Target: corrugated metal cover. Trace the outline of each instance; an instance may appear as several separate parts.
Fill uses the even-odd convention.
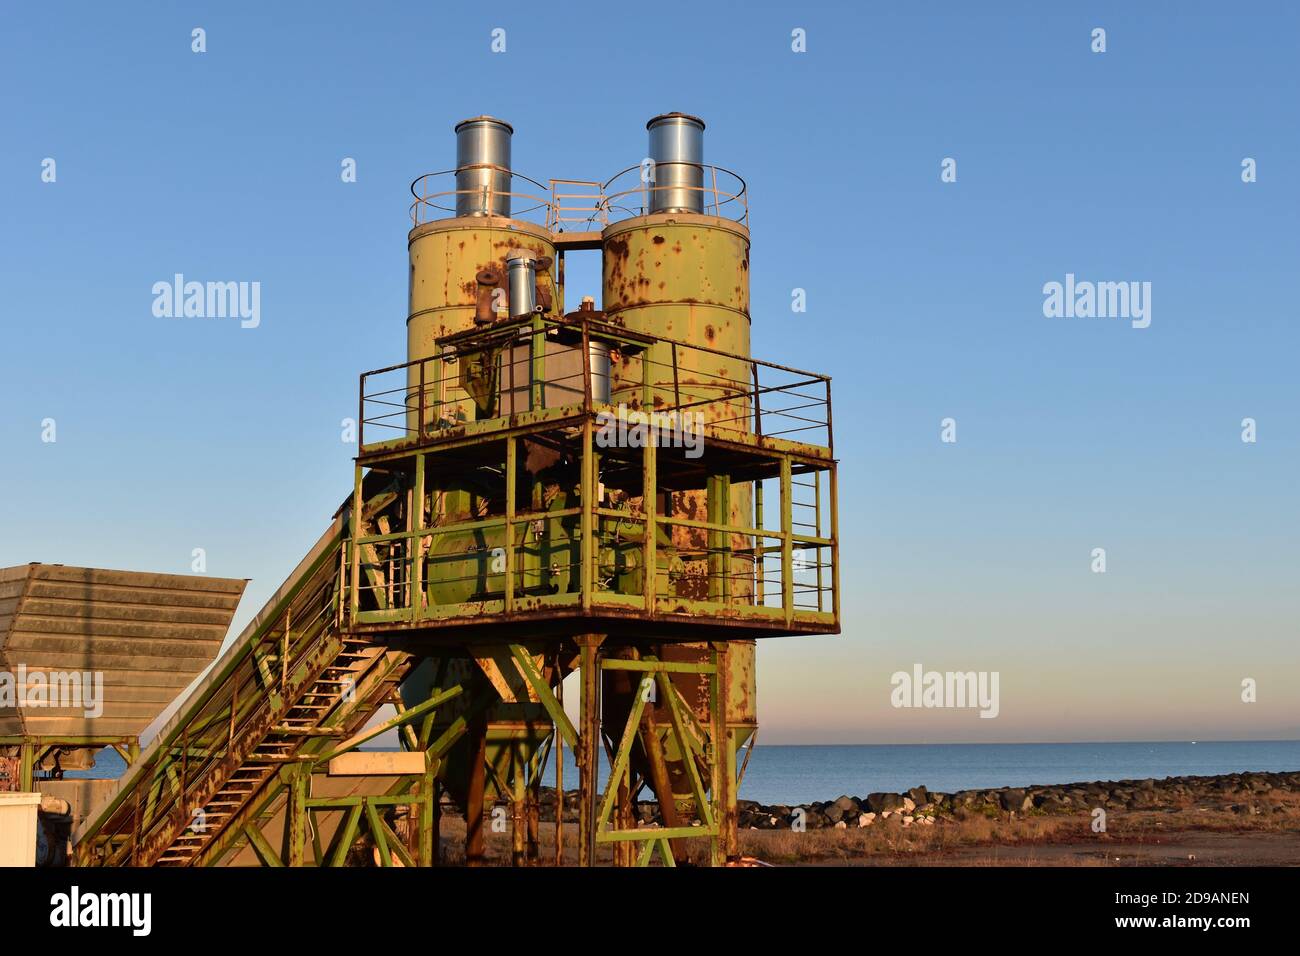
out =
[[[235,579],[32,564],[0,570],[0,671],[16,676],[22,664],[28,673],[87,672],[103,674],[103,709],[98,718],[87,717],[83,707],[0,707],[0,735],[79,736],[138,735],[216,657],[247,582]]]

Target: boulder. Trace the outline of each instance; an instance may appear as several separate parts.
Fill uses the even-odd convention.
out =
[[[904,798],[896,793],[885,793],[881,792],[869,794],[867,798],[867,804],[869,811],[879,812],[899,810],[903,808]]]
[[[1070,809],[1071,797],[1054,792],[1048,791],[1033,796],[1033,806],[1048,812],[1060,812]]]
[[[1002,809],[1010,812],[1023,810],[1027,797],[1023,789],[1008,788],[1001,791],[998,796],[999,802]]]

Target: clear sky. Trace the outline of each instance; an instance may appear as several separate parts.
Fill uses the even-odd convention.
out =
[[[1049,741],[1300,737],[1300,449],[1297,309],[1300,14],[1291,3],[955,3],[911,4],[500,3],[239,3],[7,4],[0,36],[0,310],[0,566],[32,560],[188,573],[193,548],[205,548],[209,574],[252,578],[237,625],[252,615],[314,541],[350,488],[352,446],[340,441],[340,420],[355,413],[356,374],[405,359],[407,186],[418,174],[454,165],[453,123],[486,112],[515,124],[514,167],[529,176],[602,179],[644,157],[646,118],[677,109],[706,118],[706,160],[738,170],[751,185],[753,343],[756,356],[834,375],[843,541],[844,635],[768,642],[760,653],[760,713],[766,742]],[[892,708],[890,674],[914,666],[1000,673],[1000,714]],[[152,285],[179,272],[193,279],[261,282],[261,324],[154,317]],[[1045,318],[1043,285],[1078,280],[1151,282],[1149,328],[1121,319]],[[570,270],[570,301],[599,291],[591,264]],[[791,312],[792,289],[806,289],[807,313]],[[343,159],[356,159],[357,182],[341,182]],[[957,442],[941,442],[942,419],[955,419]],[[206,53],[191,52],[193,28],[206,30]],[[1242,442],[1242,419],[1256,420],[1257,442]],[[1093,548],[1106,549],[1106,573],[1093,573]],[[1241,701],[1245,678],[1257,680],[1257,702]],[[956,182],[941,181],[943,159],[956,159]],[[506,52],[491,52],[493,29],[505,29]],[[806,53],[792,51],[792,30],[806,30]],[[1243,183],[1243,159],[1255,159],[1257,182]],[[57,442],[41,441],[44,419],[55,419]]]

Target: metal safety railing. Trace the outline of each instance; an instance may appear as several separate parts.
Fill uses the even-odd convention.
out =
[[[569,226],[585,227],[583,231],[602,229],[609,221],[604,186],[601,182],[566,179],[550,179],[551,199],[550,214],[547,224],[552,231],[566,231]]]
[[[721,166],[683,162],[661,162],[657,164],[647,161],[620,171],[602,185],[603,203],[607,211],[607,222],[644,215],[658,210],[673,198],[688,198],[682,205],[697,207],[699,214],[727,219],[748,226],[748,207],[747,184],[737,173]],[[699,171],[699,184],[675,180],[665,184],[661,171],[668,167],[683,167]]]
[[[414,200],[409,208],[413,226],[458,215],[458,200],[465,199],[477,210],[474,214],[485,214],[499,207],[506,199],[509,218],[532,222],[549,227],[555,206],[551,188],[521,174],[499,167],[492,167],[497,173],[510,179],[510,190],[496,190],[490,185],[472,189],[457,189],[454,185],[457,170],[446,170],[424,174],[413,181],[410,188]],[[452,188],[445,188],[449,179]]]
[[[413,225],[466,214],[459,206],[473,207],[472,215],[485,215],[495,210],[505,210],[509,218],[532,222],[557,232],[577,227],[582,231],[600,230],[612,222],[653,212],[663,207],[670,198],[700,213],[748,225],[747,183],[736,173],[722,166],[681,162],[646,162],[622,170],[605,182],[552,177],[547,185],[504,167],[490,166],[491,170],[509,181],[509,189],[495,189],[490,183],[470,189],[455,188],[456,169],[423,174],[412,182],[410,216]],[[698,171],[698,183],[681,181],[663,182],[666,167],[686,167]]]
[[[834,519],[824,501],[834,493],[831,465],[784,467],[779,477],[756,483],[752,497],[713,507],[713,520],[690,518],[687,512],[646,514],[644,501],[591,490],[584,503],[582,495],[562,497],[546,510],[515,509],[515,467],[505,467],[504,507],[495,496],[482,498],[485,507],[471,514],[449,508],[446,496],[436,493],[415,527],[383,534],[360,534],[350,543],[348,581],[352,622],[358,624],[409,623],[572,606],[675,613],[680,611],[790,620],[804,612],[830,616],[836,612]],[[507,458],[518,462],[517,438],[508,438]],[[649,463],[646,486],[657,487],[657,466]],[[763,503],[764,485],[775,504],[768,512]]]
[[[467,424],[560,407],[587,413],[615,410],[650,416],[645,425],[667,430],[676,439],[757,435],[834,449],[830,377],[697,345],[635,333],[602,322],[534,316],[440,339],[438,355],[367,372],[359,378],[359,443],[362,452],[395,440],[426,439]]]

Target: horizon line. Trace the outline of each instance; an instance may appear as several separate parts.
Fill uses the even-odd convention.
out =
[[[1300,738],[1234,738],[1230,739],[1200,738],[1193,740],[1185,738],[1158,740],[1094,740],[1072,741],[959,741],[947,742],[941,741],[877,743],[864,742],[848,743],[768,743],[768,747],[783,746],[821,747],[854,746],[1042,746],[1140,744],[1265,743],[1300,743]]]

